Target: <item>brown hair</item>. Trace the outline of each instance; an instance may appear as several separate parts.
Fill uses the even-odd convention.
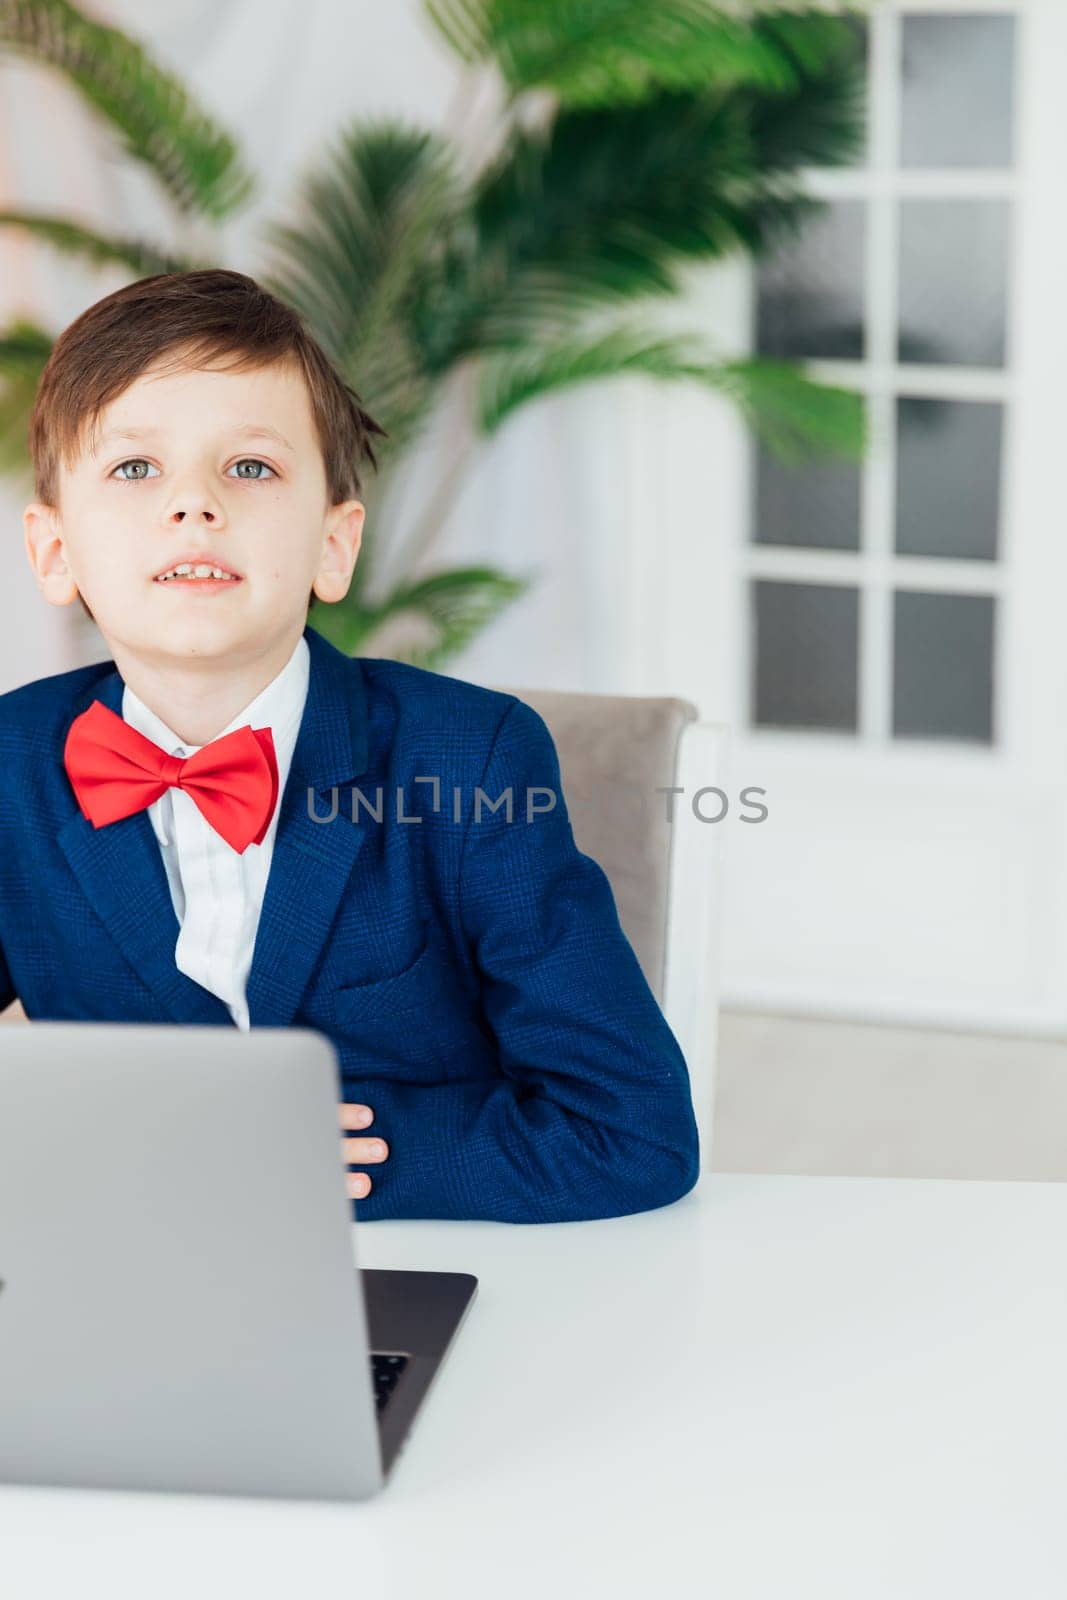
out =
[[[176,352],[166,371],[219,364],[227,356],[226,370],[242,370],[284,360],[298,361],[305,377],[324,462],[330,505],[357,497],[360,491],[359,466],[365,458],[377,469],[370,436],[389,437],[363,407],[358,395],[342,378],[307,328],[301,315],[245,274],[225,269],[202,269],[146,277],[123,287],[86,308],[57,338],[38,384],[27,436],[39,501],[57,505],[60,464],[73,469],[86,425],[93,449],[101,411],[168,350]]]

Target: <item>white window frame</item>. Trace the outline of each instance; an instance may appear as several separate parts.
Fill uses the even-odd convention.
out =
[[[807,191],[826,201],[859,200],[866,205],[865,296],[866,353],[863,360],[817,360],[804,363],[809,376],[861,392],[867,397],[870,441],[862,476],[860,549],[856,552],[754,544],[748,535],[741,551],[742,623],[733,720],[757,751],[771,755],[797,748],[867,762],[880,753],[898,772],[902,764],[913,764],[917,774],[936,767],[979,774],[1002,772],[1014,762],[1020,731],[1013,639],[1013,594],[1017,581],[1017,401],[1015,292],[1023,164],[1023,66],[1028,40],[1026,4],[922,4],[884,4],[871,10],[867,164],[848,169],[808,169],[800,175]],[[912,198],[1006,198],[1014,209],[1009,241],[1005,367],[1001,371],[897,362],[900,199]],[[979,12],[1016,16],[1014,161],[1011,170],[956,168],[916,171],[899,167],[901,19],[906,16]],[[896,403],[898,396],[1000,402],[1004,424],[997,558],[990,560],[895,555],[893,548],[896,506]],[[766,728],[750,721],[755,639],[750,616],[750,586],[757,578],[841,586],[859,590],[858,726],[855,732]],[[899,588],[995,597],[992,743],[893,736],[892,732],[893,590]]]

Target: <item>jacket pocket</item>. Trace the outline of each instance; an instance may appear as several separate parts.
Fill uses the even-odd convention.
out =
[[[424,1006],[432,989],[436,994],[442,983],[440,958],[427,928],[420,949],[412,961],[400,971],[375,980],[336,986],[330,997],[330,1007],[334,1020],[342,1026],[350,1022],[378,1022],[396,1015],[404,1016]]]
[[[349,1075],[395,1077],[411,1082],[439,1083],[478,1074],[476,1065],[489,1057],[489,1043],[484,1030],[475,1021],[459,977],[440,938],[431,928],[417,956],[403,970],[372,982],[338,985],[329,998],[330,1033],[341,1057],[342,1069]]]

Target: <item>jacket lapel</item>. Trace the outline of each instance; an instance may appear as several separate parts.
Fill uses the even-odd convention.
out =
[[[308,695],[280,812],[247,991],[251,1026],[287,1026],[313,971],[365,835],[365,824],[352,824],[344,795],[338,795],[338,815],[332,823],[315,822],[310,814],[329,816],[333,790],[365,771],[368,757],[366,697],[360,661],[345,656],[308,625],[303,632],[310,651]],[[123,955],[172,1018],[179,1022],[234,1026],[226,1004],[177,969],[174,957],[180,929],[172,904],[165,869],[146,810],[96,830],[82,814],[68,785],[73,813],[59,831],[59,843],[86,896]],[[70,723],[97,698],[120,717],[124,683],[117,669],[95,682],[71,709]]]
[[[342,788],[365,771],[368,764],[367,707],[363,672],[359,660],[346,656],[308,625],[303,632],[310,650],[310,674],[307,699],[281,807],[247,990],[251,1026],[288,1026],[317,963],[366,834],[367,822],[351,822],[351,800]],[[339,789],[337,816],[331,821],[314,821],[331,815],[334,788]]]

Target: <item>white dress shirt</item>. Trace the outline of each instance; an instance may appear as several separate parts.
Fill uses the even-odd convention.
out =
[[[225,1002],[239,1030],[250,1030],[246,988],[272,855],[279,813],[307,695],[311,654],[302,635],[286,665],[256,698],[214,737],[219,738],[245,725],[271,728],[278,764],[278,802],[263,841],[238,854],[206,820],[190,796],[173,785],[147,809],[160,849],[180,930],[175,951],[176,967]],[[122,702],[122,719],[173,756],[188,757],[204,746],[183,745],[174,732],[125,684]]]

